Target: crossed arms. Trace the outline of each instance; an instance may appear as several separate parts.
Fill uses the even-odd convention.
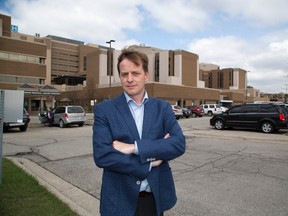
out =
[[[115,140],[112,144],[113,148],[125,154],[134,154],[136,152],[136,148],[135,144],[129,144],[125,143]],[[156,167],[160,165],[163,161],[164,160],[157,160],[152,162],[152,167]],[[166,139],[170,137],[170,135],[168,132],[164,137],[164,139]]]

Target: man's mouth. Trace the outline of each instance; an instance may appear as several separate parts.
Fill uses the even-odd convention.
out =
[[[134,85],[128,85],[125,87],[130,88],[134,88],[136,86]]]

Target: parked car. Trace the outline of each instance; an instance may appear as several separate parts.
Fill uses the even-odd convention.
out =
[[[198,117],[196,116],[201,117],[204,115],[204,111],[203,107],[194,105],[192,106],[187,106],[188,109],[190,109],[192,113],[192,117]]]
[[[23,118],[22,122],[3,122],[3,131],[7,131],[12,128],[19,128],[20,131],[23,132],[27,130],[29,122],[30,122],[30,116],[26,109],[24,107],[23,109]]]
[[[182,116],[183,118],[183,112],[181,107],[177,105],[171,105],[172,107],[172,109],[174,113],[177,120],[181,118]]]
[[[199,105],[204,109],[204,114],[210,116],[217,114],[223,113],[222,112],[222,110],[220,105],[218,104],[201,104],[203,105]]]
[[[182,108],[183,116],[183,117],[188,118],[192,116],[192,111],[190,109],[186,108]]]
[[[86,114],[84,110],[81,106],[62,106],[55,108],[55,110],[53,112],[53,119],[54,117],[53,125],[58,125],[62,128],[68,125],[73,125],[78,124],[80,128],[81,127],[83,126],[86,120]]]
[[[288,124],[288,116],[286,111],[278,105],[273,103],[265,104],[257,104],[244,104],[232,107],[227,111],[221,114],[215,115],[210,119],[210,125],[215,127],[216,129],[220,130],[228,127],[229,128],[237,127],[242,128],[249,128],[253,129],[260,130],[265,133],[271,133],[280,129],[287,128]]]
[[[226,112],[228,109],[228,108],[220,105],[220,107],[222,111],[222,112]]]

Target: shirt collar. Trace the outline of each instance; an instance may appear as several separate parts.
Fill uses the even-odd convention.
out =
[[[126,100],[126,101],[128,104],[131,100],[135,105],[136,103],[125,91],[124,93]],[[144,97],[140,105],[145,104],[148,100],[148,94],[146,90],[144,96]]]

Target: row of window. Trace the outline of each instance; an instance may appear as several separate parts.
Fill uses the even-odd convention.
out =
[[[52,51],[52,54],[66,56],[74,57],[78,58],[78,55],[65,53],[62,52]]]
[[[52,63],[53,66],[58,66],[65,67],[69,68],[67,67],[72,68],[78,68],[78,66],[76,65],[70,65],[58,63]]]
[[[44,79],[28,77],[8,76],[0,75],[0,82],[11,83],[22,83],[39,84],[44,84]]]
[[[78,71],[74,71],[61,69],[53,69],[50,71],[54,72],[58,72],[71,73],[78,73]]]
[[[0,59],[11,60],[15,61],[19,61],[33,63],[45,64],[45,58],[41,57],[33,56],[22,54],[11,53],[1,52],[0,50]]]
[[[67,59],[61,58],[57,58],[53,57],[52,60],[56,61],[60,61],[71,62],[78,63],[78,60]]]

